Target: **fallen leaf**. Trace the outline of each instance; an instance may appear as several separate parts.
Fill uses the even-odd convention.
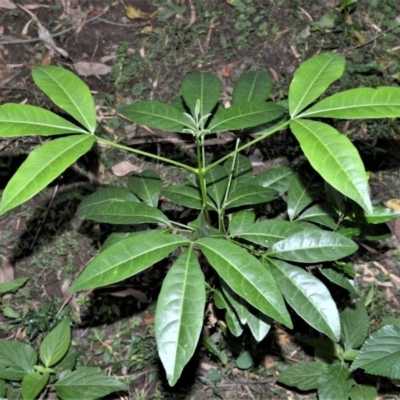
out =
[[[133,19],[150,19],[154,17],[157,13],[157,11],[156,11],[152,13],[147,13],[140,10],[140,9],[129,6],[125,6],[126,14],[128,18]]]
[[[108,293],[112,296],[119,297],[124,297],[131,296],[137,300],[141,302],[148,302],[148,300],[146,294],[142,291],[131,288],[126,288],[126,289],[118,291],[110,292]]]
[[[121,177],[126,175],[130,173],[130,172],[137,171],[140,169],[139,167],[134,165],[127,161],[123,161],[117,164],[112,167],[112,172],[117,176]]]
[[[101,75],[105,75],[110,73],[111,71],[111,67],[105,64],[89,62],[76,62],[75,64],[74,62],[74,67],[77,73],[82,76]]]
[[[154,322],[154,315],[148,314],[144,314],[146,315],[142,315],[142,321],[144,325],[152,325]]]
[[[8,0],[0,0],[0,8],[11,9],[9,10],[14,9],[16,8],[16,5],[10,1]]]
[[[11,282],[14,278],[14,270],[10,262],[7,257],[1,255],[0,258],[0,283]]]
[[[400,211],[400,199],[396,198],[386,201],[385,203],[387,207],[394,211]]]

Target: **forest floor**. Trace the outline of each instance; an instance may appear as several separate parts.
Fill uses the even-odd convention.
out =
[[[125,0],[125,4],[118,0],[38,0],[0,1],[0,103],[25,103],[42,106],[50,104],[33,82],[31,72],[33,67],[48,64],[62,66],[75,72],[87,83],[95,97],[100,129],[115,140],[182,160],[191,160],[191,148],[176,136],[150,136],[149,131],[119,118],[114,111],[120,103],[151,99],[169,102],[177,95],[183,77],[195,70],[214,72],[224,83],[224,93],[229,96],[233,83],[246,72],[261,67],[269,71],[274,80],[273,100],[284,100],[292,76],[299,63],[317,54],[332,51],[345,54],[347,61],[346,72],[339,82],[341,90],[364,86],[398,86],[400,80],[400,3],[390,0],[360,1],[339,10],[340,1],[285,0]],[[99,366],[108,373],[126,377],[130,388],[129,399],[192,399],[229,398],[252,399],[278,398],[294,399],[300,396],[277,384],[275,379],[280,368],[290,359],[298,361],[307,356],[284,332],[277,332],[257,346],[259,364],[244,372],[237,368],[233,356],[224,366],[202,348],[176,387],[169,388],[158,359],[153,330],[154,306],[161,283],[160,272],[155,268],[136,277],[130,284],[77,295],[73,303],[69,302],[68,286],[97,252],[110,227],[82,222],[75,214],[79,202],[97,186],[125,179],[131,171],[143,171],[148,161],[102,147],[97,158],[91,153],[36,197],[0,218],[0,282],[24,276],[30,278],[25,286],[0,302],[0,338],[11,338],[28,341],[30,335],[35,341],[49,331],[55,320],[64,314],[78,315],[81,322],[74,327],[73,342],[79,351],[79,364]],[[371,194],[376,204],[400,197],[400,126],[394,121],[376,122],[360,121],[348,127],[371,176]],[[368,300],[370,317],[380,323],[386,318],[399,316],[400,258],[398,243],[400,233],[393,229],[393,237],[381,243],[363,243],[364,251],[356,262],[365,269],[359,283],[362,294]],[[10,178],[32,149],[41,143],[41,139],[34,136],[0,140],[0,191],[4,188]],[[289,134],[282,134],[257,147],[260,164],[265,167],[295,160],[300,148]],[[175,169],[161,165],[153,166],[172,183],[178,179]],[[210,151],[222,155],[227,144],[223,137],[218,137]],[[45,45],[43,31],[52,37],[54,46]],[[317,398],[311,394],[300,394],[302,398]]]

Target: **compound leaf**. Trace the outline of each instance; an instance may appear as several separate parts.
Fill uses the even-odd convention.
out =
[[[289,187],[294,175],[294,173],[292,169],[288,167],[280,167],[276,168],[272,168],[265,171],[258,175],[254,178],[254,182],[266,188],[272,189],[277,191],[280,195],[288,191]]]
[[[204,116],[210,113],[216,105],[220,97],[222,88],[222,83],[218,77],[211,73],[205,72],[200,72],[196,71],[188,75],[182,82],[181,89],[182,96],[192,115],[195,116],[195,109],[197,101],[199,101],[200,109],[200,116]]]
[[[265,102],[250,102],[246,103],[237,103],[228,108],[220,108],[216,113],[210,123],[210,132],[213,133],[224,131],[238,130],[256,126],[272,121],[283,115],[285,109],[278,105]]]
[[[150,231],[149,233],[144,233],[140,235],[129,236],[107,248],[103,251],[86,267],[78,278],[71,287],[70,291],[75,291],[95,288],[112,284],[128,278],[140,272],[166,257],[170,253],[180,246],[188,245],[189,241],[181,236]]]
[[[267,254],[269,256],[289,261],[304,263],[315,263],[329,261],[334,261],[352,254],[358,249],[357,244],[350,239],[342,235],[335,232],[331,232],[318,229],[303,230],[292,235],[274,244],[271,249]]]
[[[162,189],[162,195],[166,197],[172,201],[178,204],[189,208],[201,210],[203,206],[202,202],[200,189],[198,187],[190,185],[182,185],[180,186],[170,186]]]
[[[92,207],[86,206],[84,208],[78,209],[78,216],[98,222],[117,224],[130,224],[155,223],[161,223],[170,226],[170,221],[159,209],[146,204],[133,201],[128,201],[124,202],[118,201],[113,202],[111,201],[107,203],[103,203]]]
[[[332,53],[327,53],[310,58],[301,64],[295,72],[289,88],[289,112],[292,119],[301,111],[315,100],[336,80],[340,78],[344,71],[345,64],[345,60],[344,56]]]
[[[290,126],[308,160],[314,169],[332,186],[340,192],[358,203],[368,214],[373,212],[368,190],[368,180],[363,163],[357,150],[348,138],[329,125],[319,122],[303,119],[291,121]]]
[[[337,342],[340,338],[340,323],[339,314],[335,303],[329,291],[323,283],[314,276],[303,269],[278,260],[269,260],[271,267],[271,271],[286,300],[299,316],[303,318],[310,326],[326,335],[332,340]]]
[[[128,188],[143,201],[148,205],[153,207],[157,207],[161,190],[161,180],[159,175],[155,171],[151,170],[146,170],[139,174],[134,174],[129,177],[128,184]]]
[[[24,104],[13,104],[11,103],[0,106],[0,137],[14,137],[32,135],[46,136],[70,133],[88,133],[85,130],[73,124],[50,111],[35,106]]]
[[[270,247],[274,244],[292,235],[293,234],[305,230],[301,226],[295,223],[287,221],[275,219],[276,220],[266,220],[254,223],[254,224],[243,226],[239,233],[233,234],[231,236],[242,238],[264,247]]]
[[[309,117],[351,119],[394,118],[400,118],[400,88],[396,87],[380,87],[375,89],[371,88],[357,88],[337,93],[322,100],[309,109],[302,113],[301,117]]]
[[[273,277],[266,267],[241,247],[223,239],[203,238],[196,241],[196,243],[214,269],[233,291],[243,298],[257,309],[289,327],[292,326],[291,320],[285,305],[280,291]]]
[[[77,76],[72,72],[60,67],[52,66],[41,66],[33,69],[32,74],[34,80],[37,86],[59,107],[68,113],[86,128],[90,133],[94,133],[96,128],[96,113],[94,100],[87,85]]]
[[[180,255],[166,275],[158,298],[155,319],[155,332],[159,355],[163,364],[170,385],[174,386],[181,374],[184,367],[193,355],[198,342],[203,324],[204,308],[206,299],[205,286],[205,279],[193,247],[189,247]]]
[[[268,97],[270,93],[272,86],[272,78],[270,74],[264,69],[259,69],[261,70],[253,71],[241,77],[236,83],[233,89],[232,98],[233,104],[237,103],[253,101],[265,101]]]
[[[224,205],[224,209],[228,209],[245,205],[253,205],[262,203],[270,201],[276,198],[278,194],[274,189],[265,188],[260,185],[252,183],[247,184],[249,185],[240,185],[237,189],[230,192],[228,197]]]
[[[44,188],[56,178],[60,175],[82,155],[89,151],[93,144],[95,139],[93,135],[84,134],[86,135],[76,135],[59,138],[46,143],[32,151],[10,180],[4,190],[0,205],[0,215],[28,200]]]
[[[169,132],[183,132],[190,122],[189,118],[183,114],[180,110],[168,104],[156,101],[139,101],[129,105],[121,107],[118,111],[126,117],[135,122],[141,125],[163,130]]]

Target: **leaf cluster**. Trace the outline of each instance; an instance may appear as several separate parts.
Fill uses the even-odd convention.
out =
[[[152,171],[132,175],[126,187],[104,187],[87,197],[79,206],[78,216],[102,223],[137,225],[143,230],[130,233],[114,233],[105,241],[99,254],[85,269],[70,288],[75,291],[101,287],[127,279],[162,260],[171,258],[171,266],[164,280],[157,304],[155,329],[158,351],[170,385],[175,385],[185,366],[193,355],[201,336],[205,307],[208,302],[225,311],[225,324],[232,335],[239,336],[248,328],[257,341],[263,340],[274,321],[293,329],[291,313],[296,313],[312,327],[336,343],[340,341],[344,330],[336,302],[317,273],[356,296],[355,272],[348,258],[358,249],[356,237],[380,238],[382,224],[399,216],[396,212],[372,205],[368,189],[368,177],[359,154],[351,141],[328,122],[335,119],[394,118],[400,117],[400,89],[391,87],[351,89],[318,100],[332,83],[342,76],[345,66],[344,56],[328,53],[311,58],[300,65],[291,82],[286,105],[268,102],[272,79],[265,70],[255,71],[241,78],[234,87],[231,106],[227,109],[220,102],[222,84],[214,74],[195,72],[184,79],[179,96],[172,105],[153,101],[142,101],[121,107],[118,111],[134,122],[158,129],[191,135],[195,144],[197,167],[186,165],[162,155],[150,154],[96,135],[96,114],[89,88],[71,72],[52,66],[37,67],[32,72],[36,84],[61,108],[76,120],[76,125],[49,111],[29,105],[11,104],[0,106],[0,129],[5,137],[33,134],[46,136],[67,135],[51,139],[32,151],[5,188],[0,204],[0,214],[12,209],[35,195],[98,142],[179,167],[191,173],[191,179],[183,185],[165,187],[159,175]],[[286,167],[270,169],[255,177],[249,159],[240,153],[282,129],[290,129],[298,141],[310,166],[295,171]],[[205,136],[232,130],[237,136],[236,149],[207,165],[205,154]],[[193,219],[186,223],[173,220],[163,207],[163,199],[192,210]],[[270,218],[259,207],[277,199],[285,199],[287,208],[284,217]]]

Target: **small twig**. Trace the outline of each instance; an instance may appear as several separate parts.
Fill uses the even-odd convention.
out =
[[[369,40],[356,46],[348,48],[342,52],[345,54],[354,50],[360,48],[369,44],[375,41],[382,36],[399,27],[400,27],[400,23],[397,23],[396,25],[378,34]]]
[[[43,226],[53,202],[56,194],[58,190],[58,185],[57,183],[53,192],[48,206],[44,217],[39,226],[33,241],[31,245],[29,250],[32,250],[42,229]]]
[[[22,44],[35,42],[42,41],[42,39],[38,37],[37,38],[29,39],[19,39],[4,41],[0,41],[0,45],[18,44]],[[54,33],[51,33],[51,37],[57,37],[62,35],[72,30],[76,29],[75,25],[58,32]],[[95,17],[89,19],[85,21],[85,23],[89,23],[94,21],[98,19],[108,11],[108,7],[106,7],[100,14]]]

